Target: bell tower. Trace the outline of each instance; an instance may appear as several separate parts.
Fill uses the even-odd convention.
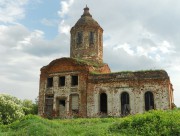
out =
[[[98,63],[103,63],[103,30],[97,22],[93,19],[91,14],[89,13],[89,9],[87,6],[84,8],[84,12],[82,16],[81,17],[71,29],[70,34],[71,32],[71,39],[70,56],[71,58],[75,58],[82,59],[90,61],[95,61]]]

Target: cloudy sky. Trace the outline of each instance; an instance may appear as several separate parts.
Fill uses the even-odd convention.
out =
[[[38,95],[39,85],[39,80],[40,68],[54,59],[69,56],[70,38],[69,30],[73,26],[83,13],[83,8],[87,4],[94,19],[98,21],[101,26],[104,30],[104,62],[108,63],[112,70],[113,71],[121,71],[153,69],[165,69],[168,73],[171,79],[173,85],[174,91],[175,104],[180,107],[180,55],[180,0],[135,0],[137,1],[129,0],[62,0],[0,0],[0,85],[0,93],[7,93],[23,99],[30,99],[34,100]]]

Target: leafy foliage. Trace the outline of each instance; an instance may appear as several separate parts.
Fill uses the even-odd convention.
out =
[[[35,104],[30,100],[24,99],[26,100],[21,101],[21,100],[15,97],[5,94],[0,94],[0,124],[8,124],[20,119],[21,118],[25,116],[23,115],[33,114],[37,114],[37,104]]]
[[[2,124],[8,124],[18,119],[19,119],[24,116],[24,114],[23,110],[21,106],[21,101],[15,97],[9,95],[1,94],[0,97],[0,120]]]
[[[38,105],[32,102],[32,100],[31,100],[26,99],[22,101],[23,110],[25,114],[25,115],[32,114],[37,114],[38,112]]]
[[[151,111],[144,114],[140,114],[133,116],[131,116],[124,118],[121,120],[117,122],[116,122],[109,127],[109,130],[114,133],[120,133],[126,135],[135,135],[152,136],[156,136],[154,135],[161,136],[159,135],[168,136],[179,136],[180,134],[180,110],[170,110],[168,111]]]

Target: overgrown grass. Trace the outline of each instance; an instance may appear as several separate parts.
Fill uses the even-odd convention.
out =
[[[134,116],[132,116],[126,117],[121,120],[116,122],[111,125],[110,125],[109,129],[112,133],[128,135],[147,136],[180,136],[180,110],[170,110],[168,111],[151,111],[144,114],[138,114]]]
[[[122,135],[128,136],[132,135],[133,136],[137,135],[148,136],[180,136],[180,110],[174,110],[172,111],[151,111],[144,114],[138,114],[133,116],[129,116],[124,118],[89,118],[81,119],[83,118],[73,119],[66,119],[62,120],[58,119],[52,120],[44,119],[40,117],[32,115],[29,115],[20,120],[8,125],[0,125],[0,135],[3,136],[77,136],[75,135],[82,136],[111,136]]]
[[[77,62],[79,64],[84,64],[93,66],[97,68],[100,67],[104,66],[104,63],[99,63],[95,61],[82,59],[78,58],[74,58]]]
[[[114,122],[116,120],[114,120],[110,118],[104,118],[82,119],[81,118],[77,119],[69,119],[59,120],[61,119],[52,120],[44,119],[40,117],[32,115],[29,115],[19,121],[17,121],[9,125],[5,126],[1,126],[1,127],[0,131],[1,135],[14,136],[59,136],[75,136],[73,135],[92,136],[96,135],[103,136],[108,135],[108,130],[109,124]]]

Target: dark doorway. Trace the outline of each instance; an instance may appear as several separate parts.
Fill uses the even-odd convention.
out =
[[[121,95],[121,115],[124,116],[128,115],[130,112],[129,98],[129,94],[127,92],[123,92]]]
[[[154,100],[153,93],[148,91],[148,92],[145,93],[145,109],[146,111],[154,109]]]
[[[65,110],[66,108],[65,104],[65,100],[59,100],[59,113],[60,117],[63,117],[65,114]]]
[[[45,107],[44,112],[45,110],[45,114],[47,117],[51,117],[53,112],[53,101],[54,97],[52,96],[45,96]]]
[[[107,97],[106,93],[101,93],[100,96],[100,112],[103,113],[107,114]]]

